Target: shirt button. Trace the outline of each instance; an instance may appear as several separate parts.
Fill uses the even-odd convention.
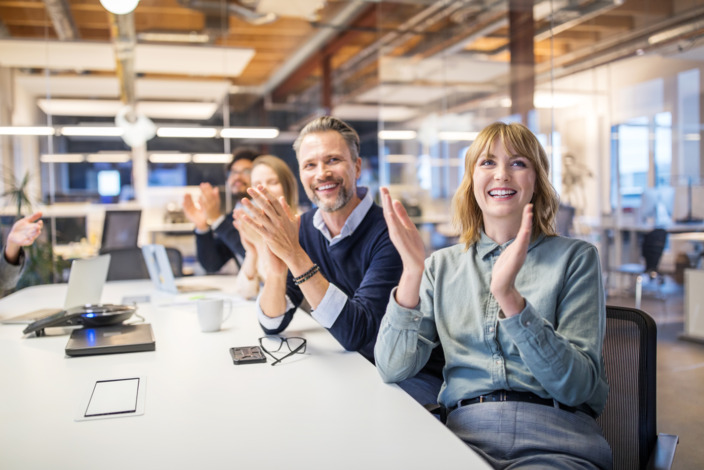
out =
[[[496,330],[495,329],[494,327],[490,327],[489,330],[490,333],[492,333]]]
[[[418,317],[414,317],[413,320],[414,321],[416,322],[419,321],[420,318]]]
[[[531,322],[530,321],[526,321],[526,326],[530,326]]]
[[[502,361],[498,360],[496,362],[497,365],[500,365],[502,363],[500,362]]]

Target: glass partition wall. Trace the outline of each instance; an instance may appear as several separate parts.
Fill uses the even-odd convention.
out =
[[[453,242],[455,235],[450,223],[450,201],[464,174],[464,153],[480,129],[497,120],[524,122],[539,138],[551,157],[551,177],[563,203],[576,208],[572,235],[587,238],[600,246],[605,267],[634,258],[632,237],[658,225],[690,224],[693,228],[704,215],[702,176],[702,88],[704,57],[704,6],[700,0],[450,0],[311,1],[307,13],[283,11],[283,2],[263,2],[277,13],[254,11],[253,2],[175,2],[164,0],[142,0],[134,13],[137,47],[161,48],[152,63],[136,62],[137,101],[157,127],[215,128],[215,137],[183,138],[157,136],[134,148],[121,137],[21,136],[0,135],[3,175],[37,174],[31,189],[48,206],[83,199],[90,207],[117,204],[147,208],[145,224],[160,225],[173,215],[186,191],[196,192],[200,180],[224,186],[223,166],[235,146],[252,146],[285,159],[297,174],[297,165],[290,145],[303,124],[316,115],[331,113],[349,122],[360,132],[364,160],[361,183],[373,189],[388,184],[394,196],[401,199],[426,235],[429,251]],[[71,42],[61,37],[49,14],[20,1],[0,8],[7,33],[0,43],[0,125],[109,126],[116,122],[115,112],[72,114],[58,110],[70,98],[81,98],[96,107],[118,99],[117,84],[105,80],[110,73],[89,62],[90,48],[81,64],[67,65],[82,54],[65,55],[66,63],[51,63],[61,46],[107,47],[103,55],[111,56],[113,44],[105,11],[97,4],[71,2],[67,12],[75,22],[77,35]],[[223,128],[275,128],[277,138],[233,138],[218,134]],[[32,60],[7,53],[42,43]],[[167,44],[174,44],[181,55],[168,55]],[[209,111],[196,117],[204,104]],[[201,5],[220,5],[206,11]],[[202,38],[202,50],[193,47]],[[61,93],[71,83],[73,91]]]
[[[659,226],[696,222],[704,216],[704,205],[697,202],[702,193],[701,137],[702,69],[704,65],[704,33],[698,25],[704,12],[700,1],[541,1],[501,0],[477,2],[438,2],[426,5],[406,27],[413,40],[380,47],[378,83],[363,94],[380,105],[379,180],[411,208],[427,232],[431,250],[452,241],[452,230],[445,225],[450,221],[450,201],[463,175],[464,152],[479,130],[494,121],[517,121],[526,125],[540,138],[551,160],[551,177],[563,203],[576,208],[572,235],[586,238],[600,246],[605,266],[637,260],[637,234]],[[392,2],[382,2],[382,8],[390,12],[398,7]],[[382,14],[378,29],[386,28]]]

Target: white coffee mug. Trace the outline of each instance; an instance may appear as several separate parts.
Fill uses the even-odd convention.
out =
[[[220,330],[223,322],[229,318],[232,308],[232,304],[230,300],[213,298],[205,298],[197,301],[198,318],[201,331],[206,332],[215,332]],[[225,313],[225,305],[227,305],[227,310]]]

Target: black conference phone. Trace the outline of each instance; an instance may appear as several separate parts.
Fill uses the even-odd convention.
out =
[[[118,324],[123,322],[132,316],[136,310],[136,306],[108,304],[88,304],[68,309],[38,320],[28,325],[23,331],[24,334],[28,334],[35,333],[36,336],[43,336],[45,327],[61,327],[79,325],[87,327],[98,327]]]

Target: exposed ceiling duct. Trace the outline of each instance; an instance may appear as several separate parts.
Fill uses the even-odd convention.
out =
[[[63,41],[79,39],[79,33],[69,7],[67,0],[43,0],[48,14],[51,20],[55,31],[59,40]]]
[[[120,97],[122,102],[134,110],[136,102],[135,85],[135,71],[134,66],[136,39],[134,20],[133,13],[121,15],[109,14],[111,26],[111,37],[112,37],[116,61],[116,70],[120,85]],[[132,122],[134,119],[134,115],[128,115],[128,120]]]
[[[155,135],[156,129],[153,123],[147,117],[138,115],[136,111],[135,68],[135,58],[136,36],[133,13],[116,15],[109,12],[112,36],[116,60],[116,70],[120,86],[120,95],[123,106],[115,118],[116,125],[124,130],[122,138],[130,147],[142,146]]]

